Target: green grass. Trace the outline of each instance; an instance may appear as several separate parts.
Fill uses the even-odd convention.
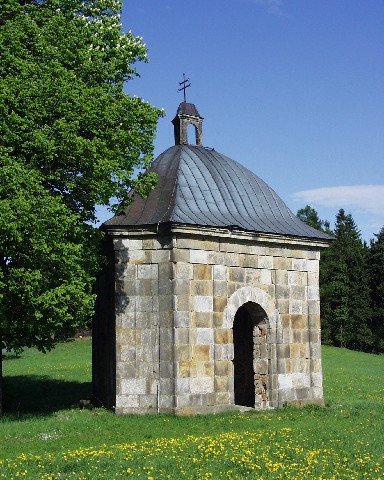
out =
[[[18,478],[43,479],[114,479],[119,478],[146,479],[278,479],[382,479],[384,475],[383,461],[384,441],[384,357],[323,346],[323,359],[326,408],[310,407],[302,409],[288,408],[265,412],[236,413],[191,417],[174,417],[166,415],[138,416],[117,416],[103,409],[81,410],[77,407],[79,400],[90,397],[91,362],[90,339],[80,339],[73,342],[61,344],[51,353],[44,355],[29,349],[19,358],[8,357],[4,362],[6,413],[0,424],[0,477],[9,480]]]

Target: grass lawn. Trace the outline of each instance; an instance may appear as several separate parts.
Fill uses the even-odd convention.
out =
[[[383,453],[384,449],[384,356],[376,356],[329,347],[323,347],[323,356],[326,408],[310,407],[302,409],[288,408],[265,412],[232,413],[192,417],[174,417],[167,415],[137,416],[117,416],[103,409],[81,410],[77,407],[79,399],[89,398],[91,385],[91,348],[89,339],[80,339],[59,345],[54,351],[45,355],[32,350],[25,351],[19,359],[7,355],[3,365],[5,379],[5,415],[0,424],[0,477],[9,480],[22,478],[35,479],[165,479],[374,479],[384,479]]]

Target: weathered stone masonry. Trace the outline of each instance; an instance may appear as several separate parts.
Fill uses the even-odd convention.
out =
[[[145,199],[136,194],[131,205],[103,224],[106,235],[106,250],[109,261],[98,281],[98,298],[93,331],[93,394],[96,401],[121,413],[171,412],[181,414],[217,412],[240,407],[263,408],[278,407],[287,402],[298,404],[323,403],[320,346],[319,265],[320,251],[333,239],[301,222],[266,183],[245,167],[213,149],[202,147],[202,118],[193,104],[182,102],[172,122],[175,130],[175,145],[160,154],[149,169],[158,176],[157,186]],[[196,145],[188,144],[188,125],[196,127]]]
[[[254,341],[255,393],[259,393],[259,401],[255,400],[255,407],[280,406],[287,402],[299,404],[322,402],[322,388],[318,273],[321,242],[311,241],[221,229],[174,226],[167,234],[158,234],[154,231],[116,231],[112,233],[116,258],[115,271],[116,311],[116,401],[114,406],[117,413],[174,412],[180,414],[215,412],[234,408],[233,323],[237,311],[243,305],[259,305],[267,315],[267,326],[259,326],[255,339],[259,338],[263,328],[267,334],[259,345],[259,339]],[[267,354],[266,362],[260,358],[260,346]],[[257,372],[258,361],[263,370]]]

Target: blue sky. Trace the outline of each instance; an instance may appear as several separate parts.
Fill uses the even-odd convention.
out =
[[[177,89],[183,73],[187,74],[192,86],[187,93],[187,101],[194,102],[204,119],[203,142],[246,166],[269,184],[294,212],[308,203],[318,210],[320,217],[333,222],[339,207],[352,214],[365,239],[371,238],[384,224],[384,0],[125,0],[123,12],[123,27],[144,38],[149,50],[150,63],[136,65],[142,77],[127,83],[126,91],[165,109],[167,116],[159,121],[155,150],[156,156],[174,143],[171,121],[182,98]]]

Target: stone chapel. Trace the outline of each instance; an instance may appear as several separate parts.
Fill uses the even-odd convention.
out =
[[[171,412],[180,415],[215,412],[246,407],[262,409],[292,404],[323,403],[320,326],[319,275],[320,250],[328,246],[331,238],[301,222],[268,185],[251,171],[212,148],[205,148],[202,143],[202,118],[193,103],[181,102],[174,120],[175,144],[160,155],[150,168],[158,174],[158,185],[145,200],[136,195],[128,208],[104,223],[108,263],[98,281],[98,297],[93,329],[93,400],[120,413]],[[194,144],[188,142],[188,127],[192,124],[196,132]]]

